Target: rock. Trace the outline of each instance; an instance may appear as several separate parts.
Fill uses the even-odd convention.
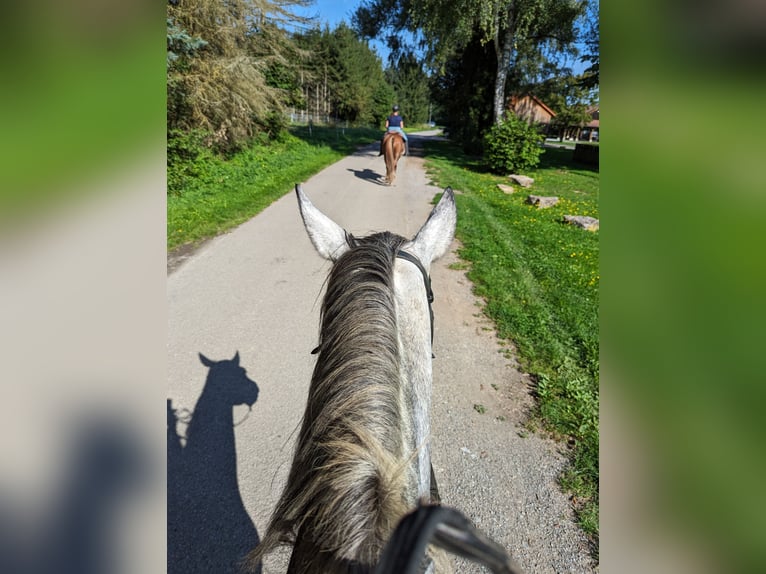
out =
[[[508,176],[511,180],[523,187],[530,187],[534,183],[534,179],[528,176],[512,174]]]
[[[599,228],[599,220],[592,217],[587,216],[573,215],[564,215],[564,222],[578,226],[589,231],[597,231]]]
[[[554,196],[548,197],[532,195],[529,195],[527,199],[528,203],[535,205],[539,208],[547,208],[553,206],[557,204],[560,198]]]
[[[497,184],[497,187],[506,194],[513,194],[515,190],[512,186],[507,185],[503,184]]]

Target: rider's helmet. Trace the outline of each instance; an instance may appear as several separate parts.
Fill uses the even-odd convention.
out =
[[[392,111],[397,112],[395,111],[399,111],[399,107],[398,105],[394,105],[392,109]]]

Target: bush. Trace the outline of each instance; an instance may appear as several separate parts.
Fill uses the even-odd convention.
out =
[[[484,159],[492,171],[500,174],[519,173],[534,167],[538,165],[543,148],[539,146],[543,138],[536,129],[514,115],[510,115],[505,121],[492,127],[484,137],[485,149]]]
[[[262,129],[264,129],[268,135],[268,139],[280,141],[287,134],[288,124],[285,114],[280,111],[271,111],[266,116],[262,124],[263,124]]]
[[[166,148],[167,152],[167,193],[173,195],[180,195],[189,183],[199,177],[202,173],[204,162],[213,155],[207,143],[211,136],[203,130],[191,130],[190,132],[174,129],[168,131]]]
[[[573,160],[584,163],[597,166],[599,165],[599,147],[598,145],[582,143],[577,143],[573,155]]]

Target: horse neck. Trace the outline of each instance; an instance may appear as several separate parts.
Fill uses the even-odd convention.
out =
[[[236,471],[236,455],[233,424],[233,402],[210,382],[210,374],[204,388],[195,406],[193,414],[187,430],[187,441],[185,449],[185,454],[188,461],[194,453],[198,455],[197,460],[202,464],[224,471],[230,474],[232,470]]]
[[[430,314],[423,279],[419,270],[409,262],[397,261],[394,276],[399,346],[400,352],[402,388],[405,390],[406,402],[412,427],[412,439],[411,448],[417,452],[417,471],[418,497],[428,497],[430,493],[430,450],[429,446],[432,384],[432,354]]]
[[[290,474],[271,523],[267,545],[273,545],[300,521],[300,533],[294,533],[298,538],[307,537],[301,559],[315,563],[319,540],[325,548],[334,548],[333,559],[353,559],[371,565],[390,534],[390,529],[417,499],[415,475],[412,469],[408,414],[402,387],[392,273],[392,258],[404,238],[381,233],[380,245],[361,240],[335,263],[329,279],[322,309],[321,343]]]
[[[336,404],[342,405],[341,400],[349,394],[348,389],[356,389],[357,398],[370,394],[369,405],[382,398],[371,388],[378,384],[389,388],[400,387],[399,375],[400,371],[396,330],[395,304],[393,300],[390,255],[375,257],[375,251],[371,248],[373,254],[368,262],[358,251],[336,265],[329,280],[322,315],[322,349],[312,379],[312,405],[330,405],[335,394],[340,400]],[[392,437],[397,431],[388,426],[374,430],[391,451],[397,450]],[[399,237],[381,233],[385,241],[401,242]],[[375,417],[367,417],[370,428],[375,426]],[[399,406],[389,405],[385,407],[398,410]],[[338,409],[339,416],[343,416],[342,409]],[[384,265],[384,259],[389,259],[388,265]],[[356,380],[363,384],[354,384]]]

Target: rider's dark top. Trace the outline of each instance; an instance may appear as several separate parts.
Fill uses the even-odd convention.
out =
[[[393,114],[388,117],[388,126],[391,127],[401,127],[402,121],[402,117],[399,115]]]

